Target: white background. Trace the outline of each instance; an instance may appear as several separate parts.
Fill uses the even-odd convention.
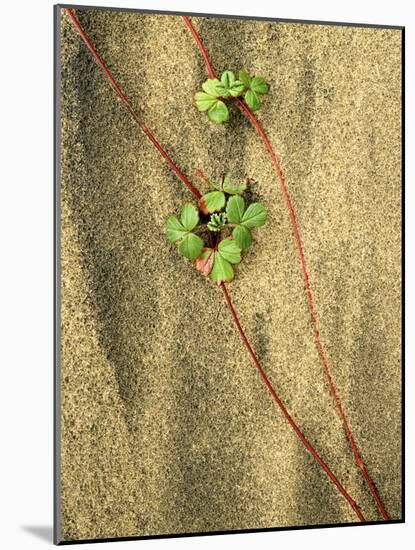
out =
[[[53,35],[52,0],[8,0],[2,4],[0,14],[1,131],[0,264],[0,393],[1,448],[0,453],[0,545],[7,550],[51,545],[52,505],[52,310],[52,263],[53,205],[52,183],[53,117]],[[268,548],[282,547],[332,549],[374,547],[378,549],[409,548],[409,540],[415,541],[415,468],[413,406],[414,373],[411,367],[414,357],[414,338],[410,337],[415,327],[414,310],[414,225],[412,215],[414,204],[414,122],[415,18],[413,1],[355,0],[291,0],[287,2],[235,0],[152,0],[106,0],[84,2],[77,0],[79,4],[232,14],[399,25],[406,25],[407,87],[406,104],[407,142],[406,202],[407,206],[406,252],[407,338],[407,519],[407,525],[376,526],[163,540],[137,541],[111,544],[108,549],[138,547],[151,550],[187,548],[248,548],[253,544]]]

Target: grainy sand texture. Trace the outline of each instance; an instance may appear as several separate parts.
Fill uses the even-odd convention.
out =
[[[60,539],[70,540],[330,524],[356,522],[356,515],[295,435],[267,391],[242,342],[220,289],[197,273],[166,238],[165,220],[193,198],[133,121],[62,9],[59,14],[61,143],[60,194],[60,432],[58,436],[60,467]],[[271,89],[257,115],[278,154],[297,216],[323,342],[336,385],[366,465],[392,519],[401,519],[401,83],[402,31],[391,29],[192,17],[217,72],[244,68],[267,79]],[[144,120],[183,171],[206,193],[208,187],[196,179],[198,168],[213,178],[228,172],[233,178],[253,177],[252,195],[268,207],[268,224],[255,233],[255,245],[246,254],[229,289],[241,322],[266,372],[295,420],[372,522],[382,519],[355,461],[319,359],[292,225],[272,162],[252,124],[234,104],[228,125],[214,125],[194,107],[193,96],[207,77],[204,61],[182,17],[99,10],[74,10],[89,37]]]

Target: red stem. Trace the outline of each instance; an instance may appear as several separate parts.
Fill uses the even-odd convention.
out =
[[[323,345],[318,326],[317,317],[313,299],[307,266],[305,260],[304,253],[294,209],[290,195],[281,169],[275,152],[265,132],[260,123],[254,114],[244,102],[238,97],[236,100],[239,106],[248,117],[259,134],[274,164],[279,179],[280,185],[289,213],[299,255],[307,292],[309,310],[311,315],[316,343],[320,359],[327,378],[330,390],[340,415],[357,463],[382,515],[385,520],[389,519],[388,515],[364,464],[360,454],[333,380],[330,368],[325,354]],[[187,16],[182,16],[186,25],[190,30],[198,45],[205,62],[210,78],[215,78],[213,68],[206,50],[192,22]]]
[[[65,8],[66,13],[68,14],[84,42],[91,52],[95,60],[101,68],[109,81],[114,88],[117,94],[138,125],[162,156],[166,160],[170,167],[177,176],[199,200],[202,196],[200,192],[189,180],[173,161],[157,140],[150,130],[146,127],[140,119],[138,114],[134,108],[126,95],[117,83],[110,71],[88,38],[80,22],[76,16],[73,10],[69,8]]]
[[[198,45],[201,53],[204,59],[210,79],[215,79],[215,74],[208,55],[200,38],[193,24],[188,16],[182,16],[183,19],[186,25],[189,29]]]
[[[262,368],[242,327],[224,282],[220,285],[224,293],[225,298],[230,309],[235,323],[256,367],[264,381],[274,400],[282,412],[300,440],[313,457],[330,478],[358,516],[361,523],[366,521],[360,509],[356,503],[348,493],[338,479],[318,453],[313,447],[291,416],[276,392],[269,379]]]
[[[288,208],[300,258],[308,299],[308,305],[313,324],[315,338],[317,347],[321,362],[327,378],[330,390],[340,415],[357,463],[381,512],[384,519],[388,521],[389,517],[377,492],[364,464],[360,454],[339,396],[334,383],[332,374],[325,354],[321,337],[318,326],[317,316],[315,308],[309,279],[309,275],[305,260],[302,244],[292,202],[284,178],[274,151],[265,132],[256,117],[243,101],[237,98],[238,104],[251,120],[261,137],[274,163],[279,178],[282,191]]]
[[[195,194],[197,198],[202,197],[200,193],[179,169],[161,146],[153,135],[140,120],[136,112],[127,97],[117,83],[109,70],[87,37],[79,21],[75,15],[72,9],[65,8],[65,10],[72,20],[76,28],[95,59],[102,69],[114,88],[117,94],[121,99],[134,119],[182,182]],[[224,283],[221,284],[222,288],[239,330],[255,363],[277,403],[300,439],[319,464],[338,488],[341,493],[347,500],[358,516],[363,523],[365,519],[356,503],[347,492],[333,473],[305,437],[295,423],[276,393],[261,367],[242,329]]]

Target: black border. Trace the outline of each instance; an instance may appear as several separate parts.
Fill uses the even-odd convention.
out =
[[[405,397],[406,393],[405,380],[405,370],[406,366],[405,359],[405,348],[406,344],[405,335],[405,218],[406,214],[405,205],[405,169],[406,151],[405,128],[406,117],[405,116],[405,103],[406,99],[405,90],[405,27],[402,27],[401,32],[402,43],[401,48],[402,61],[401,68],[401,144],[402,148],[401,167],[401,213],[402,217],[401,224],[401,302],[402,306],[401,321],[401,389],[402,394],[401,409],[402,426],[401,427],[401,455],[402,459],[401,470],[402,511],[402,523],[405,523],[405,498],[406,494],[405,479],[405,469],[406,465],[405,460],[406,439],[405,438]]]
[[[54,505],[53,541],[55,545],[64,545],[177,538],[231,534],[240,534],[347,527],[400,524],[405,523],[405,371],[405,26],[292,19],[251,16],[172,11],[68,4],[54,4],[54,48],[53,52],[54,80],[54,116],[53,120],[54,144],[54,209],[54,241],[53,245],[54,305],[53,319],[54,351],[54,388],[53,392],[54,404],[53,418],[54,424],[54,447],[53,451],[54,469],[54,485],[53,489]],[[98,10],[178,16],[185,15],[198,17],[238,19],[300,24],[306,24],[400,30],[402,39],[401,54],[402,63],[401,68],[401,128],[402,144],[401,207],[402,220],[401,241],[401,294],[402,298],[401,329],[401,381],[402,391],[401,414],[402,421],[401,444],[402,464],[401,468],[402,518],[397,520],[341,523],[221,531],[180,533],[77,540],[61,540],[61,494],[60,427],[61,400],[60,395],[60,329],[61,323],[60,310],[61,306],[60,289],[60,171],[61,145],[60,90],[61,86],[60,73],[60,25],[61,9],[69,7],[78,10]]]

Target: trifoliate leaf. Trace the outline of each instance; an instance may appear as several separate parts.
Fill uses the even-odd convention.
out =
[[[233,280],[234,274],[233,269],[231,264],[226,260],[216,251],[214,255],[214,260],[213,267],[210,273],[210,278],[219,285],[222,282],[229,282]]]
[[[195,94],[195,100],[197,109],[201,112],[202,112],[206,111],[211,108],[215,105],[217,101],[216,97],[213,96],[209,94],[203,92],[199,92]]]
[[[176,242],[182,239],[186,235],[187,231],[179,221],[176,216],[170,216],[167,220],[166,224],[166,228],[168,240],[172,242]]]
[[[229,198],[226,209],[227,216],[228,222],[234,224],[238,224],[242,222],[242,218],[245,210],[245,203],[243,197],[236,195]]]
[[[188,203],[182,206],[180,221],[184,228],[188,231],[192,231],[197,225],[199,221],[199,214],[197,208],[192,204]]]
[[[211,106],[208,112],[208,118],[213,122],[220,124],[227,121],[229,117],[229,112],[227,107],[223,101],[216,100],[215,104]]]
[[[261,104],[260,98],[256,92],[250,89],[245,93],[244,99],[245,97],[245,101],[250,109],[254,111],[258,110]]]
[[[244,89],[244,85],[240,81],[235,79],[235,74],[231,71],[225,71],[221,77],[221,81],[218,87],[221,96],[225,98],[230,96],[235,97],[241,95]]]
[[[235,184],[231,183],[227,175],[224,179],[222,185],[223,191],[229,194],[237,194],[239,195],[245,192],[247,186],[246,182],[243,182],[239,184]]]
[[[249,88],[251,83],[251,79],[248,73],[245,69],[243,69],[239,71],[238,77],[244,86],[244,87]]]
[[[209,79],[205,81],[202,85],[203,90],[209,95],[210,95],[216,98],[220,96],[221,95],[220,91],[217,87],[221,85],[220,81],[216,78],[214,79]]]
[[[245,101],[249,108],[253,111],[255,111],[259,109],[261,105],[260,95],[269,92],[269,86],[263,78],[255,76],[254,77],[250,77],[246,70],[242,70],[239,74],[239,78],[244,84],[247,89],[244,96]]]
[[[191,260],[194,260],[200,255],[203,248],[203,243],[202,239],[198,236],[192,233],[188,233],[180,243],[179,248],[180,253],[187,258]]]
[[[202,196],[199,202],[199,206],[201,210],[205,213],[210,213],[222,210],[225,205],[225,196],[223,192],[219,191],[212,191]]]
[[[240,263],[241,259],[241,249],[234,240],[229,238],[230,239],[225,239],[220,242],[218,246],[218,252],[221,257],[231,263],[234,264]]]
[[[256,76],[252,78],[250,85],[250,89],[258,94],[266,94],[269,90],[269,86],[265,80],[261,77]]]
[[[250,229],[264,225],[267,219],[267,213],[265,207],[259,203],[252,203],[246,210],[243,215],[241,222],[244,226]]]
[[[251,246],[252,242],[252,236],[250,230],[246,227],[241,225],[237,225],[234,229],[232,235],[236,244],[238,245],[241,250],[246,250]]]
[[[203,248],[201,255],[197,258],[195,264],[196,270],[203,274],[204,276],[208,276],[211,271],[213,265],[214,259],[214,252],[212,248]]]

